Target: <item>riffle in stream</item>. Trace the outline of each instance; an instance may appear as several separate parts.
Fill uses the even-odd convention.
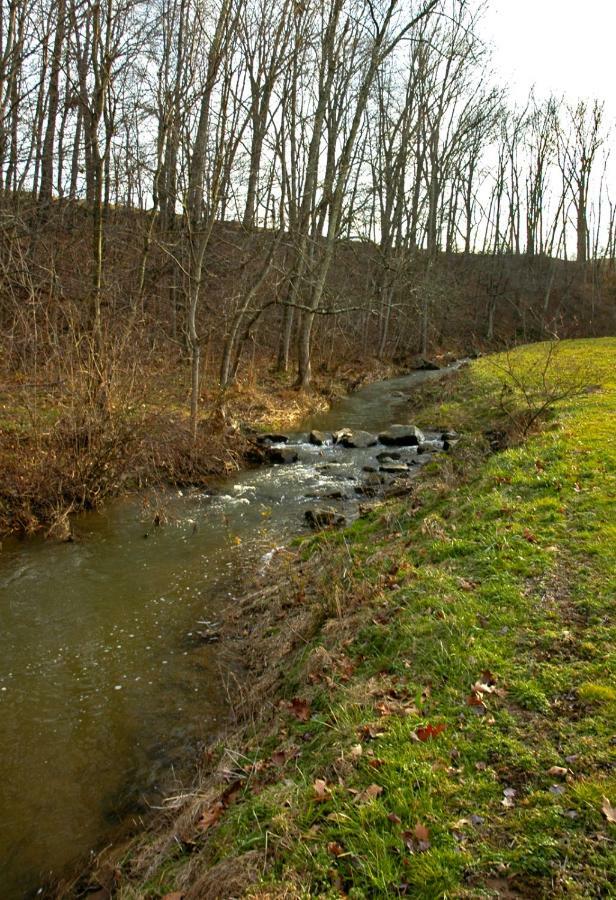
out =
[[[200,746],[216,732],[227,713],[225,682],[217,645],[204,643],[197,633],[209,628],[240,587],[242,569],[266,564],[270,551],[306,529],[305,512],[327,498],[323,503],[351,519],[366,498],[355,490],[366,480],[365,467],[380,469],[376,456],[390,448],[345,449],[330,442],[321,447],[306,443],[309,430],[363,429],[375,433],[409,419],[408,396],[419,383],[452,370],[421,372],[365,387],[303,424],[289,440],[297,449],[298,462],[243,471],[216,486],[215,494],[187,490],[118,501],[75,520],[76,542],[59,544],[38,539],[7,542],[0,556],[0,892],[3,900],[20,900],[91,852],[115,838],[127,817],[160,801],[176,776],[187,775]],[[421,455],[406,450],[411,475],[430,454]],[[165,525],[153,528],[153,512],[164,507]]]

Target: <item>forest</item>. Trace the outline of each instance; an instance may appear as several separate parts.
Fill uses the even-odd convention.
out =
[[[137,430],[136,410],[155,408],[186,433],[186,459],[198,443],[200,421],[222,425],[234,418],[228,404],[238,383],[263,384],[266,392],[293,384],[303,391],[346,370],[365,375],[380,361],[404,367],[443,351],[458,356],[532,340],[608,334],[614,325],[616,202],[610,195],[610,124],[602,104],[594,99],[530,95],[522,108],[494,76],[490,48],[481,36],[482,3],[465,0],[153,0],[2,0],[0,7],[0,394],[8,486],[25,438],[61,454],[60,431],[74,452],[125,414]],[[67,503],[89,490],[66,487]]]

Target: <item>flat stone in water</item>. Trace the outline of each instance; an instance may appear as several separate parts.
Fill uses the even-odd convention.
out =
[[[387,446],[416,446],[425,441],[424,435],[417,427],[412,425],[406,426],[397,424],[391,426],[389,429],[379,434],[378,438],[379,442]]]
[[[443,444],[439,441],[423,441],[418,445],[417,449],[417,453],[419,454],[435,452],[439,451],[443,449]]]
[[[348,449],[365,449],[376,445],[378,441],[376,436],[366,431],[358,430],[358,431],[345,432],[338,442],[344,447]]]
[[[321,446],[326,443],[327,437],[324,433],[318,430],[312,430],[308,437],[308,442],[313,445],[317,446]]]
[[[297,462],[299,457],[297,451],[290,447],[276,448],[278,447],[268,448],[268,457],[271,462],[277,464],[288,464]]]
[[[376,459],[380,462],[389,462],[393,460],[399,460],[402,458],[400,453],[393,451],[389,451],[387,452],[382,452],[376,455]]]
[[[401,464],[393,463],[391,464],[382,464],[379,468],[380,472],[384,473],[397,475],[404,474],[408,474],[408,466],[405,464]]]

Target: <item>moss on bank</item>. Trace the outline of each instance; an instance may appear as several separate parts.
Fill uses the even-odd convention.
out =
[[[476,362],[448,385],[446,399],[432,397],[419,418],[466,432],[455,455],[441,457],[408,497],[379,506],[342,533],[320,534],[302,544],[276,595],[262,593],[238,609],[228,640],[256,616],[254,662],[259,694],[244,701],[245,725],[213,751],[213,771],[158,831],[144,835],[106,871],[113,895],[123,898],[200,897],[509,897],[611,897],[616,882],[614,740],[615,727],[616,469],[616,339],[563,343],[547,380],[541,374],[548,348],[538,345]],[[518,437],[504,452],[486,456],[484,431]],[[529,424],[529,411],[551,389],[550,410]]]

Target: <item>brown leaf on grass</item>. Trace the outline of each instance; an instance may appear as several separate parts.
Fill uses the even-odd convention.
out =
[[[323,802],[327,800],[330,796],[330,792],[327,786],[327,782],[322,779],[316,779],[313,784],[314,794],[314,798],[315,802]]]
[[[397,815],[393,813],[389,813],[387,817],[387,819],[391,822],[395,824],[401,824],[401,818]]]
[[[308,702],[299,698],[295,698],[290,701],[288,706],[290,713],[301,722],[305,722],[309,721],[311,714],[311,709]]]
[[[377,758],[373,758],[368,761],[369,766],[375,769],[380,769],[385,763],[384,759]]]
[[[361,792],[357,794],[356,799],[359,802],[368,802],[375,799],[383,793],[383,787],[376,784],[372,784]]]
[[[607,797],[603,797],[602,811],[608,822],[613,824],[616,823],[616,808],[610,802]]]
[[[414,829],[414,834],[417,840],[424,842],[429,842],[429,831],[426,826],[419,823],[417,823]]]
[[[467,697],[466,703],[470,706],[485,706],[481,697],[474,693]]]
[[[491,694],[496,691],[496,686],[478,681],[471,687],[472,691],[476,694],[485,694],[483,693]]]
[[[378,712],[381,717],[387,717],[395,715],[400,717],[407,716],[416,715],[420,712],[415,705],[411,703],[406,703],[399,701],[394,700],[390,701],[383,701],[375,705],[375,711]]]
[[[330,842],[327,846],[328,853],[333,856],[338,857],[344,854],[345,852],[344,848],[340,844],[336,842]]]
[[[197,822],[197,826],[200,830],[204,831],[208,829],[218,822],[225,808],[223,802],[219,800],[203,813],[201,817]]]
[[[548,770],[547,774],[554,776],[565,777],[568,773],[568,769],[560,766],[553,766]]]
[[[488,710],[484,703],[481,696],[473,693],[467,697],[466,704],[471,707],[475,713],[482,715]]]
[[[436,725],[428,724],[425,726],[418,727],[414,733],[420,742],[424,742],[434,738],[446,730],[446,724],[442,723]]]
[[[418,822],[413,830],[405,831],[401,834],[407,848],[411,853],[427,851],[431,847],[429,830],[423,825]]]
[[[474,590],[478,586],[477,582],[469,580],[463,578],[459,578],[458,582],[461,589],[469,592]]]
[[[378,738],[384,736],[385,732],[381,731],[374,725],[366,724],[359,729],[359,735],[365,740],[373,740]]]
[[[527,528],[525,528],[523,534],[525,540],[530,543],[537,543],[537,537]]]

